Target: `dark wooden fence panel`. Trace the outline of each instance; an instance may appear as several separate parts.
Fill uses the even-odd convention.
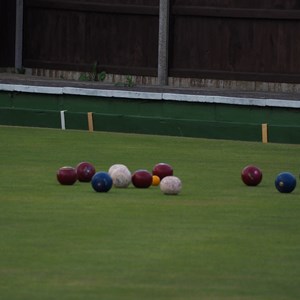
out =
[[[16,5],[15,1],[9,0],[0,0],[0,41],[1,45],[0,50],[0,67],[14,67],[15,47],[15,35],[16,13]]]
[[[173,2],[171,15],[170,56],[170,75],[181,77],[215,78],[224,79],[300,82],[300,18],[299,1],[212,1],[178,0]]]
[[[171,0],[169,55],[169,75],[176,77],[209,78],[213,79],[290,82],[300,82],[300,0]],[[158,60],[158,22],[159,0],[25,0],[24,25],[24,54],[23,59],[25,67],[86,71],[90,70],[96,61],[99,69],[111,73],[156,76]]]
[[[24,66],[42,68],[84,71],[91,70],[91,66],[97,61],[98,68],[112,73],[124,74],[155,75],[157,64],[158,32],[158,1],[143,1],[67,1],[48,1],[28,0],[26,3],[24,33]]]

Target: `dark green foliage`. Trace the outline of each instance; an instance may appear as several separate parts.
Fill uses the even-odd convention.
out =
[[[80,74],[79,80],[82,81],[104,81],[106,77],[106,72],[104,71],[99,72],[98,69],[98,63],[96,62],[95,61],[92,67],[92,70],[89,72],[85,72]]]

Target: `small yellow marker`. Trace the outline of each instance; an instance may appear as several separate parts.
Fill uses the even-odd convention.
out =
[[[94,131],[93,120],[93,114],[92,112],[88,112],[88,128],[90,132],[93,132]]]
[[[154,186],[158,186],[160,184],[160,180],[159,176],[155,175],[153,175],[152,178],[152,185]]]
[[[264,123],[263,125],[262,123],[262,142],[264,143],[268,143],[268,125]]]

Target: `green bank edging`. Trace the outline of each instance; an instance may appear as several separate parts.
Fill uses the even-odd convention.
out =
[[[261,124],[242,123],[230,122],[216,122],[199,120],[183,119],[160,118],[139,116],[99,114],[94,113],[93,117],[94,131],[101,131],[119,132],[130,133],[153,134],[163,135],[193,137],[253,141],[261,141]],[[2,125],[38,127],[57,128],[61,128],[60,112],[54,111],[15,109],[5,108],[7,109],[0,109],[0,121]],[[283,126],[269,125],[269,142],[284,143],[300,143],[300,126]],[[66,129],[88,130],[87,113],[79,113],[65,112]]]
[[[0,108],[0,125],[19,126],[35,127],[52,128],[60,128],[60,122],[59,115],[57,111],[34,110],[28,109],[18,109],[4,108]]]
[[[66,129],[88,130],[87,112],[93,112],[94,131],[104,131],[151,134],[222,139],[253,141],[262,141],[261,123],[267,123],[269,142],[300,144],[300,127],[299,108],[249,106],[212,103],[197,103],[197,102],[137,99],[132,99],[101,97],[39,94],[6,92],[1,91],[0,96],[0,124],[4,125],[61,128],[61,116],[60,112],[64,110]]]

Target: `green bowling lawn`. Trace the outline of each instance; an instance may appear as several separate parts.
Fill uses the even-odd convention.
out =
[[[291,171],[299,180],[300,166],[300,146],[158,136],[27,128],[0,127],[0,298],[6,300],[92,300],[111,300],[116,299],[127,300],[230,300],[269,300],[300,299],[300,183],[292,194],[281,194],[275,189],[274,182],[276,175],[282,171]],[[74,166],[81,161],[88,161],[94,164],[97,171],[107,171],[112,164],[119,163],[125,164],[132,172],[138,169],[151,170],[156,163],[165,161],[173,166],[175,175],[181,179],[183,187],[181,193],[175,196],[164,195],[159,188],[137,189],[131,185],[126,189],[113,188],[107,193],[96,193],[89,183],[77,183],[72,186],[62,186],[56,180],[56,169],[66,165]],[[248,164],[255,164],[263,170],[263,180],[258,187],[247,187],[240,179],[241,170]]]

